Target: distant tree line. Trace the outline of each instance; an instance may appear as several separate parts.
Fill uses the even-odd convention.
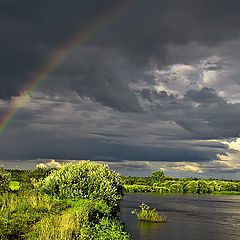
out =
[[[167,176],[166,177],[162,171],[157,171],[152,173],[150,177],[131,177],[133,176],[126,177],[122,177],[124,183],[125,191],[128,192],[150,192],[171,193],[203,193],[226,192],[240,192],[240,180],[230,180],[214,178],[203,179],[197,178],[174,178]]]

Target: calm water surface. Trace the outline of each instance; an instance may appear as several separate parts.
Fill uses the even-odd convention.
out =
[[[230,195],[187,195],[167,194],[167,195],[148,193],[137,194],[127,194],[121,204],[121,219],[125,224],[126,231],[129,232],[134,240],[206,240],[240,240],[240,196]],[[156,223],[138,222],[136,215],[131,215],[131,210],[136,209],[139,211],[139,206],[143,201],[151,207],[163,212],[167,215],[170,221],[166,223]]]

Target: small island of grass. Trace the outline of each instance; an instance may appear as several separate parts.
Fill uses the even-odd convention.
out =
[[[154,209],[150,210],[150,208],[147,204],[143,203],[139,206],[141,210],[139,213],[136,210],[136,209],[132,211],[132,214],[135,214],[138,218],[139,221],[157,222],[159,223],[160,222],[162,223],[167,221],[167,216],[162,213],[157,212],[156,209]]]

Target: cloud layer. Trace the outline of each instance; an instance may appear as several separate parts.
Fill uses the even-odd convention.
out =
[[[229,156],[228,148],[233,148],[227,142],[234,141],[240,134],[240,86],[239,71],[240,57],[239,4],[235,1],[225,1],[219,0],[194,2],[186,0],[180,2],[176,0],[164,1],[151,0],[149,1],[132,1],[132,6],[107,24],[91,37],[86,43],[76,47],[70,57],[48,75],[45,83],[32,94],[32,98],[20,111],[5,133],[0,138],[0,159],[4,165],[14,161],[31,161],[38,158],[75,160],[86,159],[105,161],[129,173],[137,170],[142,174],[147,174],[154,169],[163,168],[175,175],[182,174],[228,174],[229,170],[221,156]],[[1,33],[0,44],[1,48],[0,63],[0,114],[3,116],[13,98],[18,98],[29,78],[38,76],[41,64],[48,62],[52,55],[77,33],[81,33],[90,24],[119,6],[119,1],[73,1],[70,5],[64,1],[42,1],[38,3],[0,0],[0,27]],[[232,164],[238,164],[236,158],[231,155],[231,159],[236,159]],[[122,1],[123,5],[130,1]]]

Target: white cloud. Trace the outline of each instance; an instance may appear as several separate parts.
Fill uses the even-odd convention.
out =
[[[62,164],[58,162],[53,159],[50,161],[51,162],[37,164],[36,167],[37,168],[61,168],[62,166]]]
[[[229,142],[225,141],[221,143],[228,145],[229,149],[232,149],[236,151],[240,151],[240,138],[238,138],[234,141]]]
[[[240,138],[238,138],[234,141],[229,141],[231,142],[225,141],[221,142],[229,147],[228,151],[224,154],[218,154],[217,156],[219,160],[220,163],[225,165],[228,169],[233,170],[240,170]]]
[[[191,162],[187,162],[181,161],[183,162],[162,162],[161,165],[163,169],[166,169],[163,171],[169,170],[173,170],[177,172],[194,173],[203,173],[203,170],[201,168],[199,163]]]
[[[177,170],[175,171],[186,172],[199,173],[203,173],[203,170],[201,169],[199,164],[198,163],[188,162],[181,162],[179,163],[174,163],[178,166],[173,167],[173,169]]]
[[[217,83],[218,85],[219,80],[226,76],[230,70],[225,66],[224,58],[220,57],[216,55],[212,55],[192,64],[176,64],[170,65],[163,69],[159,69],[155,68],[148,73],[153,75],[157,83],[155,87],[156,91],[165,91],[173,94],[177,94],[181,97],[188,91],[193,89],[198,90],[204,87],[214,88],[223,95],[225,89],[220,89],[216,88]]]

